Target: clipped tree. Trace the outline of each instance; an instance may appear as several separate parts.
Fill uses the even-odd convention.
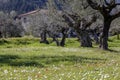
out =
[[[23,28],[20,22],[19,22],[14,19],[16,15],[15,11],[11,11],[10,13],[0,12],[0,16],[1,14],[0,19],[0,36],[2,37],[6,37],[4,38],[9,37],[19,37],[23,36],[23,32],[24,32]]]
[[[114,20],[111,25],[110,31],[110,35],[115,36],[113,35],[118,35],[116,36],[119,41],[120,37],[119,35],[120,33],[120,25],[119,21],[120,23],[120,18],[118,18]]]

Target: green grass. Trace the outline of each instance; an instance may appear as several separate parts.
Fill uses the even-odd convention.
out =
[[[109,38],[109,49],[110,47],[111,51],[104,51],[99,49],[98,46],[99,45],[94,45],[93,48],[83,48],[78,45],[80,45],[78,41],[77,43],[77,39],[67,39],[65,47],[57,47],[54,43],[48,44],[50,45],[44,44],[40,44],[38,38],[34,38],[30,37],[31,38],[26,37],[22,38],[15,38],[1,39],[0,42],[0,80],[119,80],[120,78],[120,40],[118,40],[117,41],[116,36]]]

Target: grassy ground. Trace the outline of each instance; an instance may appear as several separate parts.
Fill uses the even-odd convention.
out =
[[[5,39],[1,39],[0,42],[0,80],[120,80],[120,40],[114,39],[117,37],[113,37],[109,39],[109,49],[110,47],[111,51],[104,51],[97,48],[99,46],[95,44],[93,48],[85,48],[79,47],[79,42],[77,42],[77,39],[67,39],[67,42],[65,47],[57,47],[54,42],[49,45],[43,44],[39,44],[39,39],[24,37],[26,38],[19,38]]]

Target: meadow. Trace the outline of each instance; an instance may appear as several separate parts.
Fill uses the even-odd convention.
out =
[[[97,46],[94,42],[93,44],[93,48],[86,48],[80,47],[80,45],[76,38],[73,38],[67,39],[65,47],[58,47],[54,44],[56,43],[46,44],[40,44],[38,38],[28,37],[20,38],[16,38],[0,39],[0,80],[120,80],[120,40],[118,40],[117,41],[116,36],[109,38],[109,45],[110,51],[104,51],[98,48],[98,44]],[[49,39],[50,41],[52,40],[50,39]]]

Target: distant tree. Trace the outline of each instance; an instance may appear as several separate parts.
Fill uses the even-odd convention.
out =
[[[104,20],[104,23],[103,32],[100,39],[100,48],[105,49],[103,50],[108,50],[108,41],[107,43],[108,39],[108,35],[110,27],[112,21],[117,18],[120,17],[120,15],[119,6],[117,5],[120,5],[117,1],[118,0],[99,0],[97,1],[93,0],[95,1],[91,0],[87,0],[88,3],[91,7],[92,8],[95,10],[99,11],[103,16]]]
[[[44,43],[49,44],[48,40],[47,39],[47,27],[48,27],[47,23],[49,19],[47,15],[43,13],[43,14],[39,12],[39,14],[38,12],[35,16],[34,14],[31,19],[33,20],[31,20],[32,26],[30,27],[34,27],[33,30],[34,31],[35,30],[39,32],[37,33],[39,33],[41,38],[40,43]],[[34,19],[33,17],[34,15]]]
[[[0,29],[1,35],[0,36],[2,37],[6,37],[4,38],[9,37],[19,37],[23,35],[23,31],[24,31],[22,26],[21,23],[15,20],[14,19],[14,18],[16,15],[15,11],[11,11],[11,13],[5,13],[1,11],[0,14]]]
[[[115,36],[113,35],[117,35],[117,39],[120,39],[119,35],[120,33],[120,25],[119,21],[120,23],[120,18],[118,18],[114,20],[111,25],[110,31],[110,35]]]
[[[47,39],[48,36],[53,38],[53,42],[54,40],[58,46],[64,46],[65,44],[66,33],[67,27],[65,23],[61,21],[63,20],[60,19],[61,12],[59,10],[57,13],[57,10],[55,14],[51,14],[50,10],[46,9],[48,10],[41,10],[37,13],[31,16],[30,23],[32,28],[34,32],[32,33],[36,33],[36,30],[40,35],[41,39],[40,42],[43,43],[47,43],[47,44],[49,43]],[[57,39],[57,35],[58,37],[61,32],[62,34],[62,39],[60,42],[59,39]]]
[[[5,35],[5,27],[6,23],[7,15],[4,15],[6,14],[2,11],[0,11],[0,27],[1,37],[4,37]]]

